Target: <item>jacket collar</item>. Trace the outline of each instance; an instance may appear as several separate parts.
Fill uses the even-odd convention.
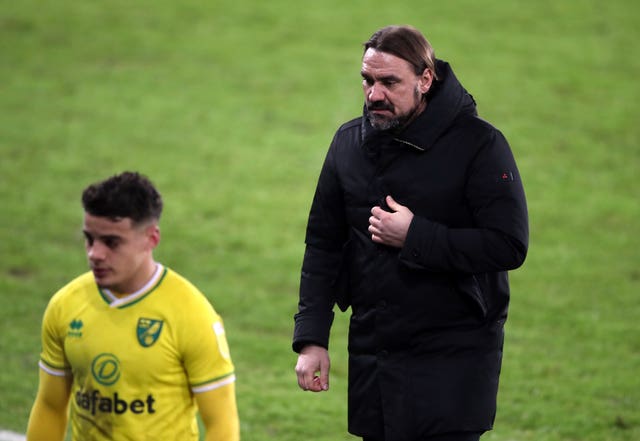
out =
[[[363,111],[362,126],[362,147],[367,148],[376,148],[376,146],[384,145],[391,141],[395,141],[415,149],[422,151],[429,149],[437,140],[452,124],[460,114],[468,114],[477,115],[476,106],[472,96],[466,91],[457,79],[448,62],[437,60],[436,67],[440,80],[435,82],[427,96],[427,107],[418,117],[400,132],[376,130],[370,123],[366,106]]]

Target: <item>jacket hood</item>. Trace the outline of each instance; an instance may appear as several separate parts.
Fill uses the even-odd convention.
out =
[[[427,95],[427,107],[418,117],[400,132],[389,130],[384,131],[375,129],[370,123],[366,106],[364,106],[362,122],[362,131],[363,147],[372,143],[376,144],[381,141],[388,140],[395,140],[421,150],[428,150],[435,142],[453,123],[456,118],[462,114],[477,115],[476,104],[473,98],[459,82],[449,64],[442,60],[436,60],[436,68],[440,80],[434,82],[431,89]]]

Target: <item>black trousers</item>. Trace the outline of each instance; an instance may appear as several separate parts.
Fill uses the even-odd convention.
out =
[[[450,433],[441,434],[430,436],[425,438],[414,440],[417,441],[479,441],[481,436],[483,432],[452,432]],[[362,441],[385,441],[382,439],[365,437]]]

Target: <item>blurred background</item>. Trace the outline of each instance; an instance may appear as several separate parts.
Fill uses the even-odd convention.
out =
[[[37,386],[41,317],[49,297],[64,284],[87,268],[82,242],[80,192],[87,184],[125,170],[137,170],[150,176],[163,194],[166,207],[161,224],[163,239],[155,257],[192,280],[210,299],[225,321],[238,379],[238,397],[243,441],[354,440],[346,431],[346,314],[337,314],[331,340],[332,391],[315,395],[299,391],[293,369],[297,358],[290,348],[307,214],[324,155],[337,125],[360,114],[362,106],[360,67],[362,44],[377,29],[388,24],[411,24],[423,31],[440,57],[450,62],[460,81],[476,98],[480,115],[498,127],[510,141],[524,181],[530,210],[531,244],[526,264],[511,274],[512,294],[496,427],[482,439],[497,441],[630,441],[640,439],[640,266],[639,141],[640,3],[631,0],[521,1],[297,1],[162,0],[73,2],[66,0],[0,0],[0,367],[0,428],[23,433]]]

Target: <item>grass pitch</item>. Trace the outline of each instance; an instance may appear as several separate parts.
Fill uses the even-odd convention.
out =
[[[206,293],[224,318],[238,375],[238,397],[243,441],[353,440],[346,432],[346,315],[338,314],[332,336],[332,380],[330,393],[314,395],[298,391],[293,369],[296,359],[290,348],[306,218],[322,160],[337,125],[361,112],[360,69],[361,44],[377,27],[404,22],[420,27],[478,102],[480,114],[504,131],[516,155],[527,192],[531,219],[531,249],[524,267],[512,273],[512,299],[495,430],[482,438],[494,441],[630,441],[640,439],[640,302],[640,234],[637,174],[640,169],[639,88],[640,5],[635,1],[516,2],[365,2],[361,1],[285,2],[182,1],[98,2],[0,1],[0,207],[0,428],[23,431],[36,388],[40,319],[48,298],[64,283],[87,268],[82,249],[80,191],[88,183],[129,168],[148,174],[163,192],[166,206],[157,258],[188,277]]]

